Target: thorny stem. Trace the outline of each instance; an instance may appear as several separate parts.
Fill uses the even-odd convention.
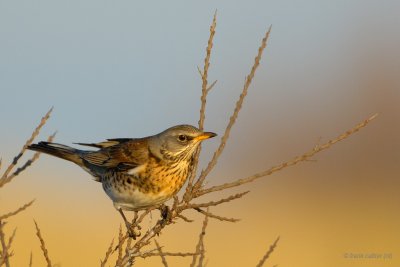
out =
[[[208,72],[212,48],[213,46],[213,39],[215,34],[216,24],[216,20],[217,12],[215,12],[212,23],[210,27],[210,35],[208,40],[208,44],[206,50],[206,56],[204,62],[203,73],[199,70],[202,80],[202,92],[201,99],[200,118],[198,123],[200,131],[204,129],[205,113],[207,95],[210,90],[215,84],[215,82],[208,88]],[[190,197],[194,180],[196,176],[197,172],[199,156],[201,151],[201,143],[195,153],[193,157],[193,164],[190,174],[187,187],[183,199],[187,202],[189,202],[191,198]]]
[[[27,162],[24,166],[20,168],[15,172],[11,175],[9,175],[13,168],[17,165],[18,161],[22,156],[26,150],[28,146],[32,143],[34,139],[39,133],[41,129],[49,118],[53,108],[51,108],[45,115],[41,120],[39,124],[33,132],[31,136],[26,142],[17,156],[13,159],[12,163],[8,166],[6,170],[3,174],[0,180],[0,188],[11,181],[12,179],[29,166],[39,157],[39,154],[35,154],[31,160]]]
[[[267,43],[271,30],[271,25],[262,40],[260,48],[259,46],[257,57],[255,57],[254,64],[251,69],[250,73],[247,77],[241,94],[237,102],[233,113],[230,119],[220,143],[219,147],[215,152],[211,160],[205,169],[201,173],[198,179],[194,185],[193,191],[199,190],[201,188],[206,177],[209,174],[216,164],[219,157],[222,153],[224,149],[232,128],[235,123],[242,106],[244,100],[247,94],[250,85],[254,77],[259,64],[262,57],[263,52],[267,45]]]

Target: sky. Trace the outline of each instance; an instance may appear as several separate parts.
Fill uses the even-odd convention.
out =
[[[2,124],[0,154],[3,160],[2,171],[17,153],[44,114],[53,106],[55,110],[36,141],[43,140],[57,130],[56,141],[68,145],[77,142],[96,142],[109,138],[149,136],[177,124],[197,124],[200,102],[201,79],[196,67],[202,68],[213,14],[217,9],[217,25],[209,72],[209,81],[218,80],[207,101],[205,129],[222,135],[266,30],[272,24],[272,32],[258,70],[226,148],[215,169],[208,178],[207,185],[215,185],[248,176],[290,159],[334,138],[375,113],[380,115],[369,126],[307,162],[264,178],[242,188],[252,192],[242,199],[214,209],[216,214],[243,219],[233,224],[210,220],[205,240],[208,266],[254,266],[279,235],[280,241],[267,266],[398,266],[400,251],[399,213],[400,203],[400,115],[400,52],[400,2],[395,0],[279,1],[110,1],[39,1],[0,1],[0,113]],[[121,219],[98,183],[75,165],[44,155],[31,168],[0,190],[0,214],[6,213],[33,199],[35,203],[31,208],[9,220],[6,230],[8,234],[17,226],[12,263],[16,266],[27,265],[32,250],[35,267],[44,264],[33,223],[34,218],[41,227],[51,259],[60,266],[98,266],[112,238],[117,235]],[[166,251],[194,251],[201,226],[201,215],[188,213],[196,221],[191,224],[180,222],[167,229],[159,238]],[[220,141],[215,138],[204,144],[201,165],[205,165]],[[156,258],[140,261],[141,266],[161,266],[161,259]],[[172,266],[187,266],[191,259],[170,258]],[[225,193],[216,193],[206,199],[217,199],[241,191],[236,189]],[[383,258],[366,258],[376,254]]]

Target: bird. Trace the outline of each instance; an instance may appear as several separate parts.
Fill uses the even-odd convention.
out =
[[[178,125],[169,128],[160,133],[151,136],[140,138],[116,138],[97,143],[74,143],[79,145],[91,147],[98,150],[82,150],[58,143],[42,142],[28,146],[28,149],[54,156],[74,163],[93,176],[94,180],[101,183],[105,192],[112,201],[114,206],[122,216],[129,230],[129,223],[124,215],[123,210],[136,212],[161,205],[177,194],[191,174],[195,153],[201,142],[218,135],[216,133],[203,131],[191,125]]]

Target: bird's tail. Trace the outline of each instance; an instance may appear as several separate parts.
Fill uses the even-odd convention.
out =
[[[33,144],[28,147],[28,149],[51,155],[57,157],[73,162],[79,165],[82,165],[82,160],[80,156],[80,155],[82,151],[68,146],[56,143],[44,142],[40,142],[37,144]]]

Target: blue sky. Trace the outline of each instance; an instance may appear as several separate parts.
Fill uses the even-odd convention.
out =
[[[381,75],[386,80],[396,76],[400,60],[397,49],[400,42],[398,13],[399,1],[259,1],[145,2],[121,1],[114,3],[107,1],[0,1],[0,88],[2,103],[0,107],[2,122],[7,130],[2,132],[3,158],[14,154],[16,145],[22,144],[40,118],[53,105],[55,110],[39,139],[43,139],[54,131],[58,131],[57,140],[62,143],[99,141],[108,138],[145,136],[159,132],[170,126],[183,123],[197,124],[201,81],[196,66],[202,67],[212,14],[218,9],[217,27],[209,76],[210,81],[219,80],[208,99],[206,130],[222,133],[252,63],[261,39],[269,26],[273,25],[271,37],[238,123],[233,133],[234,142],[240,145],[244,136],[251,134],[259,141],[247,145],[250,151],[269,145],[262,137],[274,134],[270,129],[275,129],[279,136],[288,139],[293,131],[316,133],[314,139],[332,133],[340,126],[345,127],[389,105],[384,101],[400,97],[395,83],[386,88],[370,87],[366,78]],[[376,74],[379,69],[385,74]]]
[[[316,87],[305,84],[303,88],[295,88],[297,83],[317,79],[325,81],[331,77],[345,75],[346,68],[352,64],[349,49],[358,33],[364,40],[367,33],[378,38],[386,32],[398,34],[398,27],[395,23],[399,8],[398,1],[251,1],[207,1],[195,2],[177,1],[173,2],[99,1],[0,1],[0,91],[3,99],[0,112],[9,129],[21,129],[4,133],[15,139],[16,132],[24,136],[34,121],[50,107],[56,107],[50,127],[59,130],[59,136],[68,141],[79,139],[102,138],[122,135],[133,136],[151,134],[171,125],[183,122],[195,124],[197,120],[197,111],[200,81],[196,67],[202,66],[209,25],[214,11],[218,8],[218,24],[209,79],[219,79],[209,110],[221,112],[221,117],[209,122],[219,124],[226,119],[240,88],[243,80],[250,67],[260,40],[268,26],[274,24],[270,44],[256,78],[257,84],[268,84],[269,88],[259,88],[253,94],[269,103],[271,96],[281,94],[287,98],[299,91],[304,94]]]

